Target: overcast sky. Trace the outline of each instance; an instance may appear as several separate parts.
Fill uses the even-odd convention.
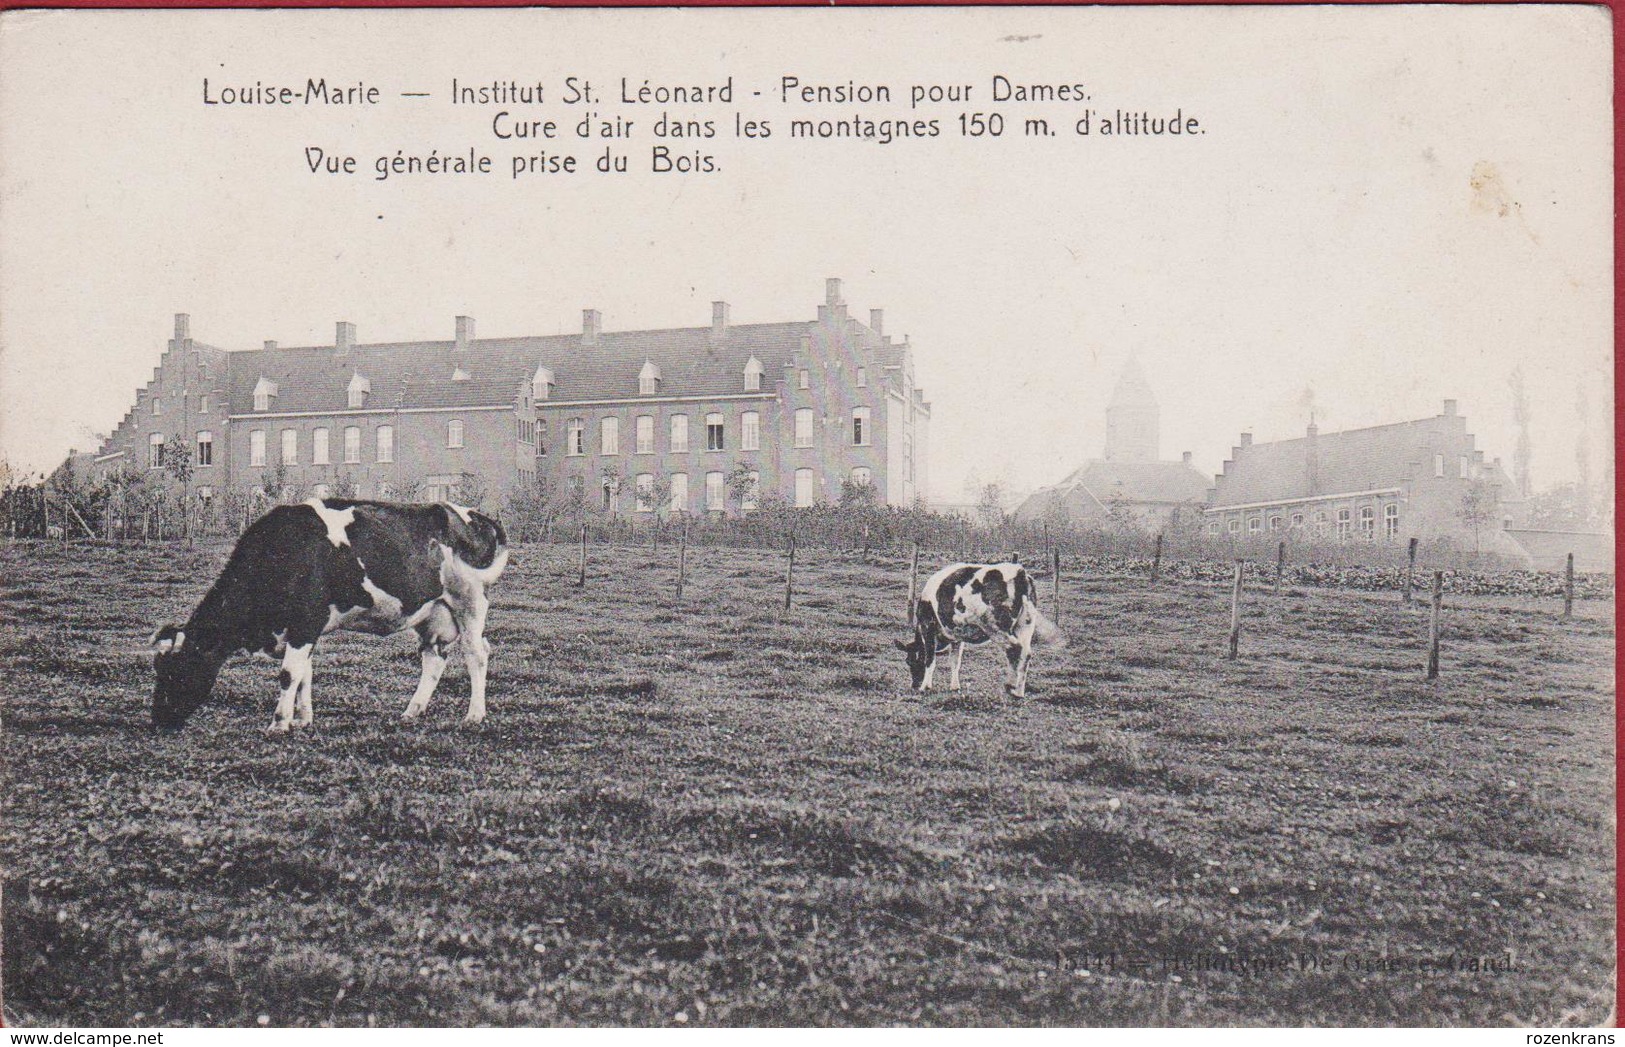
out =
[[[1324,432],[1432,414],[1453,396],[1488,455],[1511,459],[1514,437],[1508,374],[1521,363],[1531,393],[1536,486],[1573,479],[1584,395],[1593,467],[1600,476],[1611,435],[1611,97],[1607,11],[1598,7],[1461,6],[1432,8],[414,12],[7,12],[0,39],[0,455],[39,470],[115,426],[159,358],[175,312],[190,312],[195,336],[228,349],[332,342],[334,320],[355,321],[360,341],[451,338],[454,314],[474,315],[482,337],[577,331],[583,306],[601,308],[606,329],[708,324],[711,299],[728,299],[735,323],[813,318],[827,276],[842,276],[855,315],[884,306],[889,331],[914,341],[919,379],[935,408],[930,447],[936,495],[955,500],[968,473],[1025,487],[1052,482],[1102,450],[1106,398],[1127,354],[1137,354],[1163,405],[1163,453],[1215,472],[1243,428],[1264,440],[1301,434],[1311,400]],[[638,107],[629,175],[506,177],[511,144],[491,136],[492,109],[449,104],[450,81],[543,80],[553,94],[527,115],[574,125],[585,107],[564,105],[556,87],[575,74],[616,95],[619,82],[718,82],[732,74],[737,98],[706,113],[723,133],[710,142],[671,144],[716,155],[716,175],[644,174],[657,106]],[[940,138],[890,144],[791,140],[789,118],[852,115],[777,100],[782,78],[892,85],[893,102],[855,107],[868,118],[937,118]],[[309,76],[380,86],[383,104],[368,109],[204,106],[201,83],[301,85]],[[462,153],[472,146],[496,159],[497,176],[372,180],[371,160],[397,149]],[[1082,108],[1196,116],[1205,135],[1105,139],[1071,133]],[[1089,103],[995,104],[988,93],[995,73],[1026,83],[1085,84]],[[972,102],[910,111],[913,83],[972,84]],[[356,155],[364,174],[350,178],[305,173],[305,146]],[[998,110],[1008,119],[1000,140],[961,138],[956,114]],[[774,137],[748,146],[731,137],[733,110],[772,122]],[[592,159],[605,145],[570,139],[525,145]],[[1023,117],[1048,117],[1057,136],[1024,141]]]

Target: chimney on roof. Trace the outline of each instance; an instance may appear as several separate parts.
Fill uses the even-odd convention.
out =
[[[582,345],[596,345],[601,331],[602,320],[600,310],[588,308],[583,310]]]
[[[177,343],[182,342],[190,338],[190,325],[189,314],[177,312],[174,316],[174,338]]]
[[[846,314],[846,304],[841,294],[841,280],[837,278],[827,278],[826,283],[826,302],[819,307],[818,313],[820,321],[824,323],[833,323],[845,318]]]
[[[1458,404],[1456,399],[1445,399],[1443,402],[1443,415],[1446,417],[1456,417]]]
[[[1240,434],[1240,447],[1245,448],[1251,447],[1253,442],[1253,433],[1245,431]]]
[[[274,350],[278,348],[278,344],[277,340],[267,339],[263,343],[263,348],[266,350]]]
[[[720,342],[725,338],[729,327],[730,310],[727,301],[712,301],[712,314],[711,337],[713,341]]]
[[[454,350],[460,352],[467,351],[475,337],[475,321],[472,317],[460,315],[455,318],[455,339]]]
[[[336,322],[335,347],[337,355],[346,355],[356,346],[356,331],[354,323],[345,321]]]
[[[1188,451],[1182,452],[1182,464],[1186,467],[1192,467],[1192,452]]]
[[[879,308],[872,308],[870,311],[870,319],[869,326],[872,332],[877,336],[884,336],[884,310]]]

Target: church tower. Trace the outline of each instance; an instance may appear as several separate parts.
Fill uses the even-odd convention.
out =
[[[1136,358],[1130,357],[1119,379],[1107,409],[1107,432],[1104,459],[1109,462],[1156,462],[1160,457],[1159,407],[1155,396]]]

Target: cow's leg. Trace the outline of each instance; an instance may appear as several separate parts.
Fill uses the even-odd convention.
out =
[[[1014,642],[1007,645],[1006,654],[1009,667],[1007,678],[1007,687],[1012,695],[1019,697],[1025,697],[1026,674],[1036,622],[1028,621],[1019,627],[1014,636]]]
[[[293,727],[309,727],[313,721],[312,685],[313,681],[313,658],[307,657],[304,662],[302,678],[297,683],[296,707]]]
[[[279,675],[280,696],[273,719],[268,729],[273,732],[286,732],[291,726],[296,698],[310,669],[310,658],[314,643],[298,645],[290,640],[286,646]]]
[[[1006,655],[1008,666],[1006,673],[1006,691],[1014,697],[1024,697],[1026,664],[1028,657],[1028,647],[1018,641],[1008,644],[1006,648]]]
[[[465,662],[470,678],[470,700],[464,723],[470,725],[478,724],[483,720],[486,711],[485,700],[486,683],[490,646],[483,636],[489,602],[482,591],[472,595],[460,616],[461,638]]]
[[[403,719],[414,720],[425,710],[435,691],[446,665],[445,649],[458,638],[457,627],[449,610],[443,603],[437,603],[428,618],[415,628],[420,641],[422,673],[417,689],[405,710]]]
[[[950,691],[957,691],[961,689],[960,676],[962,660],[966,644],[962,642],[956,642],[954,646],[954,657],[950,685]]]

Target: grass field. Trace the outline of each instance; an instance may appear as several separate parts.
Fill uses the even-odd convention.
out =
[[[331,636],[317,649],[314,730],[268,737],[276,665],[263,659],[232,662],[211,704],[177,735],[150,727],[148,634],[160,620],[183,619],[224,560],[225,548],[0,550],[4,691],[4,991],[7,1022],[77,1024],[1567,1024],[1600,1022],[1611,1004],[1614,965],[1613,608],[1595,604],[1567,623],[1548,604],[1447,606],[1442,680],[1423,682],[1426,617],[1391,598],[1326,590],[1248,593],[1240,660],[1224,660],[1229,593],[1208,584],[1069,578],[1059,617],[1071,647],[1036,650],[1027,701],[1002,698],[994,653],[969,653],[964,692],[912,695],[898,651],[907,563],[803,552],[794,611],[782,613],[783,560],[768,553],[698,550],[682,608],[672,603],[673,551],[599,550],[586,590],[576,590],[572,549],[522,547],[494,594],[490,715],[481,729],[460,729],[468,682],[456,660],[423,724],[398,721],[418,674],[410,640]]]

